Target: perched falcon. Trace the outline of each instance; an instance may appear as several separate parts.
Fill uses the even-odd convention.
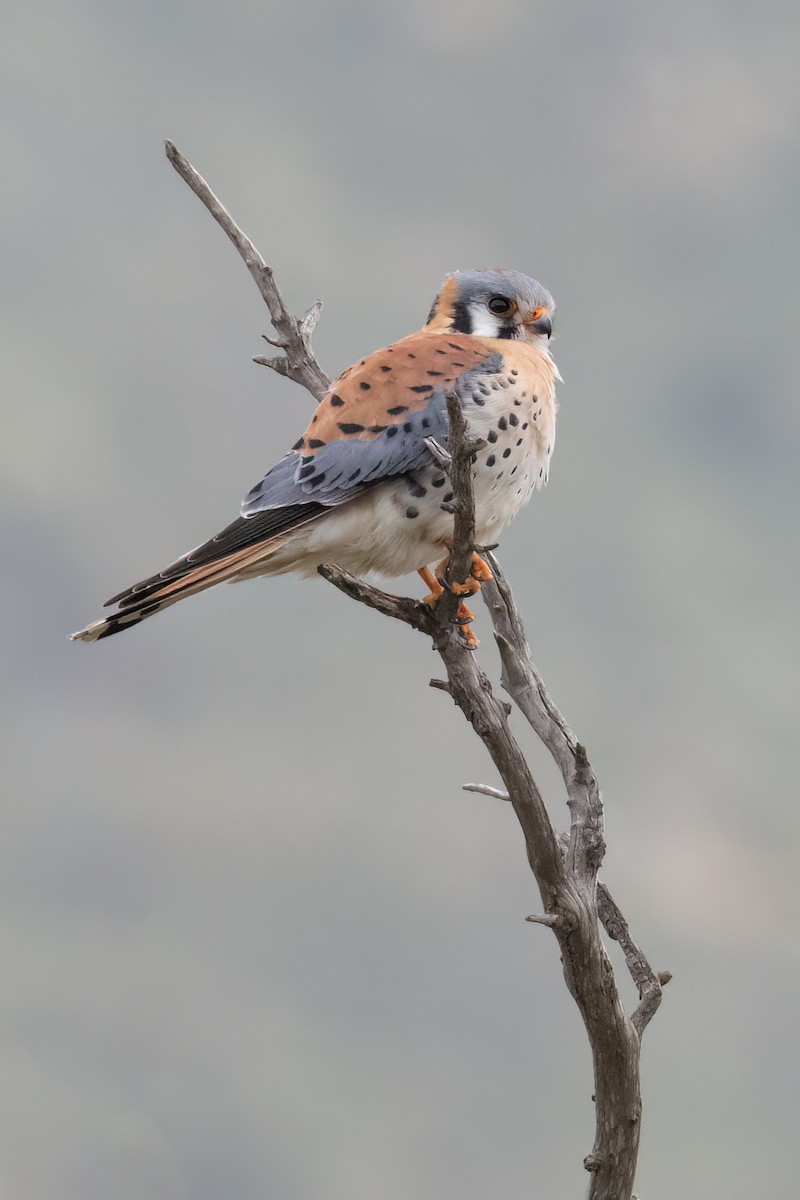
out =
[[[560,378],[549,349],[554,303],[546,289],[529,277],[510,270],[472,270],[447,276],[422,329],[345,369],[322,398],[304,435],[245,497],[239,517],[225,529],[155,575],[131,586],[108,601],[115,611],[72,636],[92,642],[133,626],[185,597],[221,582],[294,571],[307,576],[327,561],[358,575],[370,572],[393,578],[417,570],[432,591],[427,601],[433,603],[442,590],[429,568],[448,556],[453,530],[450,483],[425,442],[430,436],[445,447],[448,439],[447,393],[458,395],[471,435],[486,441],[473,467],[477,544],[491,544],[546,479],[555,436],[555,381]],[[488,574],[488,567],[475,555],[472,592]],[[464,607],[461,619],[472,617]]]

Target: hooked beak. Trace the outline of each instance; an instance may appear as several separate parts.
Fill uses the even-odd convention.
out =
[[[549,339],[552,333],[552,323],[549,314],[544,310],[537,310],[532,315],[532,319],[524,322],[527,328],[540,335],[546,336]]]

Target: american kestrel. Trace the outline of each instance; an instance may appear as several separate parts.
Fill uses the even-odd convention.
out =
[[[549,348],[554,301],[537,281],[513,270],[476,270],[452,273],[445,280],[422,329],[352,365],[335,380],[319,404],[304,435],[244,498],[240,516],[222,531],[158,573],[128,588],[106,602],[116,610],[72,637],[91,642],[127,629],[183,598],[219,583],[293,571],[308,577],[323,563],[332,563],[356,575],[372,572],[390,578],[417,571],[431,589],[431,604],[442,590],[429,568],[448,555],[453,533],[450,482],[425,441],[432,437],[445,448],[448,440],[447,394],[457,394],[471,437],[485,441],[473,464],[477,544],[490,545],[547,478],[555,434],[555,383],[559,376]],[[489,572],[475,555],[472,591]],[[463,608],[462,621],[473,615]]]

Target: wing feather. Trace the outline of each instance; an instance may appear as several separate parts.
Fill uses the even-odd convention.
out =
[[[467,335],[421,331],[367,357],[335,380],[320,403],[306,431],[293,450],[246,495],[241,511],[246,517],[270,508],[310,498],[329,508],[346,502],[367,487],[417,468],[430,460],[425,438],[432,436],[445,445],[448,431],[446,396],[452,388],[465,396],[473,390],[473,379],[497,372],[500,362],[499,355]]]

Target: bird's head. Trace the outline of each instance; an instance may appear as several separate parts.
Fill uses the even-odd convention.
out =
[[[481,337],[524,340],[546,344],[552,333],[552,315],[556,304],[549,292],[537,281],[514,270],[491,269],[456,272],[446,277],[430,311],[427,323],[428,328],[463,333]]]

